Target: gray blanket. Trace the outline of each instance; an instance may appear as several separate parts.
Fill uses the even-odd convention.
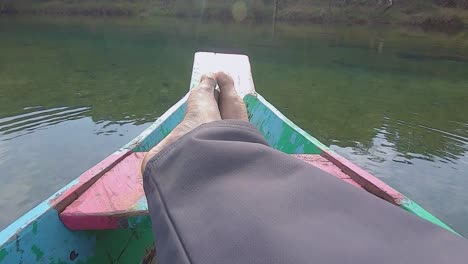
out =
[[[150,160],[144,172],[144,186],[152,221],[158,262],[164,264],[184,263],[209,264],[250,263],[254,264],[305,263],[389,263],[468,263],[468,244],[466,240],[409,213],[360,189],[354,187],[306,163],[270,148],[261,134],[249,123],[231,120],[214,122],[201,126],[166,148]]]

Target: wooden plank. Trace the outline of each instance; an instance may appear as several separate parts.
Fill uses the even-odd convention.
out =
[[[110,170],[60,214],[63,223],[69,228],[73,230],[94,229],[110,229],[119,228],[121,219],[125,219],[131,216],[147,214],[147,206],[138,206],[142,199],[145,204],[142,180],[139,174],[141,163],[146,153],[140,152],[131,154]]]
[[[95,250],[96,236],[92,234],[80,232],[72,232],[65,227],[59,218],[59,211],[68,205],[90,186],[99,179],[102,175],[130,153],[130,151],[122,150],[114,153],[91,168],[50,197],[22,216],[2,231],[0,233],[0,252],[6,253],[0,259],[0,263],[34,263],[38,262],[43,263],[64,263],[72,260],[82,263],[86,263],[96,254]],[[55,239],[50,239],[52,234]],[[119,252],[111,252],[116,254]]]
[[[249,57],[245,55],[204,52],[197,52],[194,57],[194,61],[192,74],[190,88],[191,89],[197,86],[201,77],[203,74],[212,73],[220,71],[226,72],[228,74],[233,78],[236,90],[241,98],[248,94],[256,94],[250,66]]]
[[[121,152],[117,152],[110,155],[100,162],[85,172],[76,179],[71,186],[66,187],[66,188],[63,192],[59,192],[52,197],[51,198],[49,204],[55,208],[59,212],[60,212],[84,192],[91,186],[101,177],[114,166],[132,152],[127,150]]]
[[[329,150],[325,150],[321,155],[330,161],[338,167],[345,173],[366,190],[371,193],[387,201],[396,205],[401,205],[401,202],[405,197],[400,193],[373,175],[364,170],[343,157]]]
[[[341,169],[336,166],[330,161],[320,155],[302,154],[294,154],[293,156],[304,161],[317,167],[338,178],[343,179],[351,179],[350,176],[341,171]]]
[[[62,221],[70,230],[92,230],[115,229],[129,227],[128,218],[138,216],[145,216],[149,213],[143,189],[141,176],[139,172],[141,163],[146,153],[140,152],[138,153],[133,153],[129,155],[105,174],[99,180],[63,211],[60,215]],[[361,187],[330,161],[319,155],[292,155],[295,157],[315,166],[344,181],[357,187]]]
[[[363,189],[363,188],[348,175],[330,161],[320,155],[312,154],[295,154],[291,156],[293,156],[314,166],[344,181],[345,182],[350,184],[356,187]]]
[[[350,179],[341,179],[347,183],[359,188],[363,189],[364,191],[364,188],[355,181],[353,179],[349,178]]]

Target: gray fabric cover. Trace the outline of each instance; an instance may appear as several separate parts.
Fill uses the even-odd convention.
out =
[[[270,148],[261,134],[250,123],[231,120],[211,123],[201,126],[166,148],[149,162],[144,173],[144,186],[153,226],[158,262],[163,264],[184,263],[209,264],[249,263],[256,264],[295,263],[468,263],[468,245],[466,240],[415,216],[364,191],[348,184],[306,163]]]

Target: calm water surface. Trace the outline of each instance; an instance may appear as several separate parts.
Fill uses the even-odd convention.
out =
[[[451,35],[427,33],[409,29],[394,29],[297,25],[278,25],[274,33],[268,24],[224,24],[216,22],[187,21],[171,19],[143,20],[130,20],[34,18],[0,18],[0,181],[0,228],[5,226],[138,134],[187,92],[194,52],[200,50],[246,53],[250,56],[257,90],[299,125],[336,151],[365,168],[417,202],[463,234],[468,235],[468,60],[468,32]]]

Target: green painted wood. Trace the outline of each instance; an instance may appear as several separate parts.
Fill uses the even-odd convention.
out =
[[[134,228],[111,230],[89,231],[85,231],[96,238],[96,250],[94,255],[85,262],[90,264],[105,263],[141,263],[147,252],[154,248],[154,244],[153,235],[151,227],[151,223],[149,217],[129,219],[129,222],[136,221],[137,222]]]
[[[460,236],[459,234],[446,224],[436,217],[427,211],[418,204],[410,199],[406,198],[401,201],[401,203],[400,207],[424,219],[445,229],[451,232]]]
[[[55,211],[50,211],[39,219],[23,229],[14,239],[3,245],[0,251],[0,264],[21,263],[78,263],[82,264],[107,263],[140,263],[148,250],[153,248],[153,236],[151,226],[151,222],[149,217],[132,217],[128,219],[128,228],[115,230],[95,231],[70,231],[61,223]]]
[[[246,95],[244,98],[248,111],[250,122],[256,126],[264,136],[269,144],[276,149],[289,154],[320,154],[328,148],[292,122],[262,97],[258,95]]]

